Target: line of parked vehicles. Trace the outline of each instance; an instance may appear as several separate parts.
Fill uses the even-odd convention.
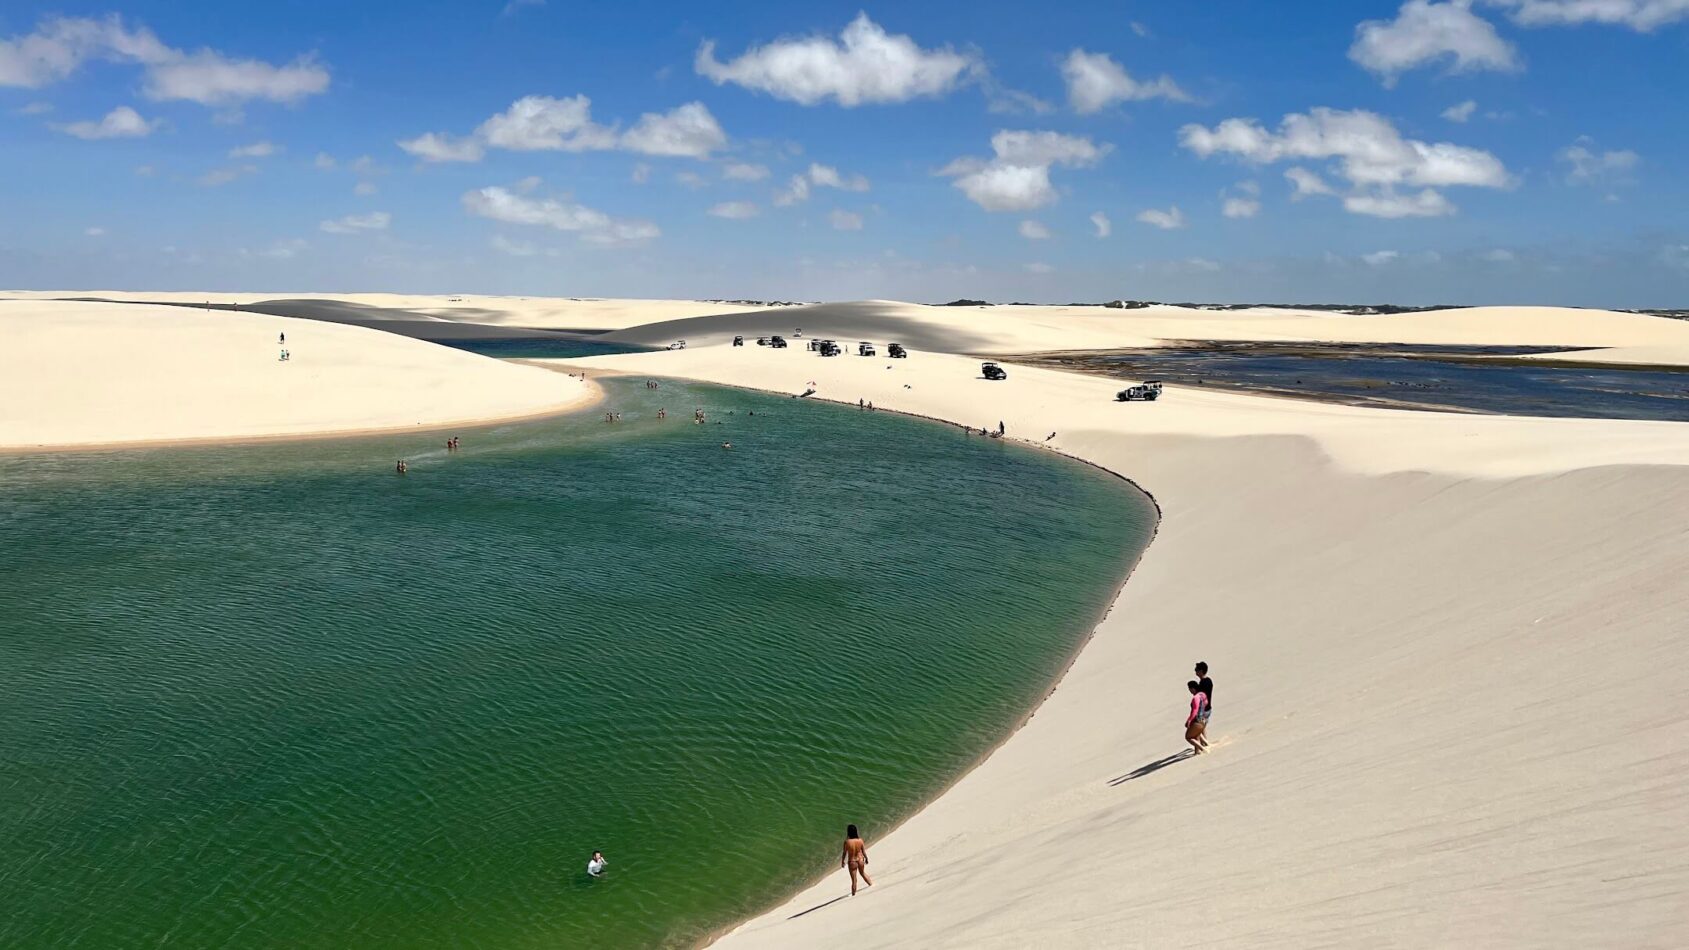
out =
[[[1120,402],[1156,401],[1164,390],[1161,380],[1146,380],[1142,383],[1130,386],[1117,392],[1115,400]],[[824,357],[840,356],[845,350],[833,339],[811,338],[807,342],[807,349]],[[984,379],[992,381],[1007,380],[1007,371],[997,362],[983,362],[980,373]],[[756,345],[774,348],[787,348],[789,344],[781,334],[755,338]],[[907,350],[901,343],[886,344],[886,356],[890,358],[908,358]],[[867,357],[878,356],[875,343],[862,341],[857,344],[857,355]],[[736,335],[731,342],[734,347],[745,346],[743,335]],[[669,345],[669,350],[684,349],[686,345],[684,339]],[[801,338],[802,332],[800,328],[794,332],[794,338]]]

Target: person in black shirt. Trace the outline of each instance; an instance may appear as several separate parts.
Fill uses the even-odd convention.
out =
[[[1213,683],[1208,674],[1208,664],[1200,661],[1195,664],[1194,671],[1198,678],[1199,690],[1208,697],[1207,704],[1210,714],[1213,707]]]

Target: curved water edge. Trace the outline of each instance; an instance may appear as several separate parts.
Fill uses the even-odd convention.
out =
[[[271,854],[233,854],[175,883],[207,891],[220,867],[240,882],[282,868],[312,887],[235,888],[258,916],[244,935],[305,945],[406,945],[396,934],[499,945],[595,936],[616,944],[695,943],[800,883],[836,835],[835,817],[880,830],[931,800],[1030,715],[1111,603],[1127,563],[1120,537],[1147,537],[1155,519],[1138,494],[996,441],[943,437],[929,426],[725,389],[666,383],[649,407],[637,380],[608,382],[627,423],[613,426],[584,417],[464,433],[467,453],[413,452],[412,476],[396,482],[386,459],[413,434],[302,445],[120,453],[91,466],[86,456],[37,459],[40,478],[80,491],[32,525],[84,522],[33,584],[0,570],[0,650],[79,678],[102,653],[127,656],[155,641],[196,655],[205,630],[244,632],[205,641],[221,649],[341,684],[325,691],[285,679],[259,693],[294,698],[257,720],[228,705],[188,709],[200,756],[234,786],[170,777],[219,802],[248,776],[302,774],[311,789],[369,786],[366,820],[346,826],[338,793],[306,799],[336,832],[305,850],[273,808],[264,794],[241,840]],[[0,881],[39,889],[12,937],[50,933],[52,910],[89,881],[77,865],[48,880],[0,862]],[[140,788],[177,727],[90,749],[132,776],[118,788]],[[296,742],[286,720],[314,700],[356,741],[324,766],[317,739]],[[149,801],[79,797],[82,815],[47,836],[126,812],[126,826],[150,827]],[[71,616],[34,636],[17,618],[44,615],[96,582],[98,618]],[[9,688],[14,702],[72,716],[60,675]],[[227,573],[228,555],[260,558],[246,570],[291,581],[286,597],[243,575],[194,587],[195,572]],[[582,888],[573,851],[604,845],[621,877]],[[15,804],[40,802],[28,785],[73,732],[25,750],[32,770],[8,794]],[[115,508],[119,557],[81,568],[89,546],[104,542],[101,508]],[[211,529],[185,582],[166,557]],[[687,828],[743,828],[698,856]],[[264,558],[296,531],[312,537],[279,571]],[[164,670],[192,694],[215,661]],[[138,615],[168,623],[146,637],[103,626]],[[324,591],[357,608],[349,628],[313,600]],[[354,919],[310,896],[325,886],[360,908]],[[28,492],[3,521],[28,544]],[[140,891],[175,872],[167,861],[127,878]],[[389,864],[405,871],[384,886],[347,871]],[[142,714],[169,698],[139,690],[118,704]],[[131,578],[138,565],[161,573],[175,601],[158,604],[152,577]],[[726,425],[694,428],[684,416],[697,400]],[[176,936],[215,936],[219,922],[187,918]],[[132,937],[169,910],[134,907]],[[97,854],[109,841],[99,828],[70,840]],[[228,721],[247,731],[220,753],[217,730]],[[668,428],[652,425],[647,412],[661,400],[672,410]],[[9,743],[50,737],[29,720]],[[0,839],[22,845],[18,807]],[[252,527],[217,527],[247,504]],[[66,855],[8,849],[55,867]],[[592,666],[620,649],[633,665]],[[250,662],[229,667],[240,683],[255,669]],[[419,588],[395,600],[386,588],[407,583]],[[338,571],[314,562],[351,557]]]

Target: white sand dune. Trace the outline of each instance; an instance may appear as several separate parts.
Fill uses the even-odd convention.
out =
[[[1689,717],[1683,625],[1689,596],[1689,424],[1505,417],[1374,410],[1174,387],[1156,404],[1114,404],[1110,381],[1012,366],[1007,382],[985,382],[974,360],[918,351],[908,361],[718,346],[577,361],[595,371],[669,375],[796,393],[815,380],[821,397],[932,416],[1042,442],[1131,477],[1155,496],[1164,513],[1159,535],[1094,638],[1036,716],[986,761],[893,834],[868,828],[877,886],[850,901],[833,840],[816,841],[816,870],[829,876],[722,939],[724,947],[1678,946],[1689,911],[1689,748],[1680,735]],[[1212,663],[1217,700],[1211,756],[1179,759],[1186,681],[1197,658]],[[1482,320],[1461,327],[1423,318],[1436,342],[1518,342]],[[1585,329],[1551,325],[1533,337],[1569,342]],[[1030,337],[1025,329],[974,325],[973,334]],[[1615,339],[1642,330],[1627,320],[1611,322]],[[1059,328],[1039,349],[1068,348]],[[1016,319],[976,310],[973,320]]]
[[[145,441],[261,437],[448,425],[560,411],[594,400],[595,388],[575,379],[359,327],[263,315],[123,304],[0,301],[0,448],[31,448]],[[280,362],[278,336],[285,331],[292,359]]]

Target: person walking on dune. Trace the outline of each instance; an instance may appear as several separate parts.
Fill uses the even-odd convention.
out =
[[[1205,745],[1203,734],[1208,716],[1207,711],[1207,696],[1201,692],[1199,681],[1191,680],[1187,684],[1191,697],[1190,709],[1185,725],[1185,739],[1191,746],[1194,753],[1198,754],[1202,753]]]
[[[858,890],[857,878],[860,874],[864,886],[873,886],[867,871],[868,858],[865,844],[854,824],[848,824],[841,856],[841,867],[848,869],[851,882],[851,895],[855,896]]]
[[[1204,749],[1208,745],[1205,734],[1206,725],[1210,721],[1213,707],[1213,681],[1208,675],[1208,663],[1199,660],[1194,667],[1194,671],[1198,678],[1199,690],[1206,698],[1206,711],[1203,718],[1204,733],[1200,738]]]

